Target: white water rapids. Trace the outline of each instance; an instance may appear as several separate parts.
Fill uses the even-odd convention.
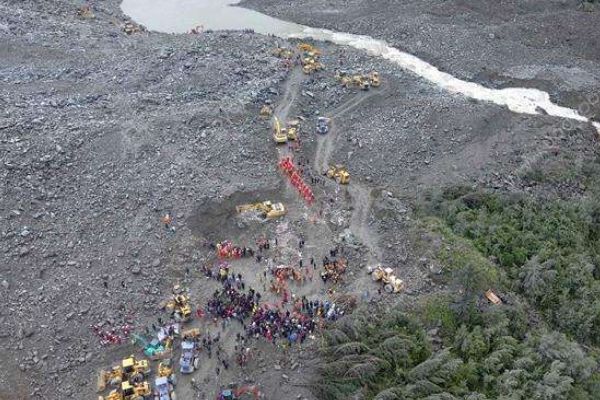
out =
[[[548,93],[540,90],[528,88],[515,88],[493,89],[471,82],[459,79],[410,54],[401,51],[380,40],[368,36],[337,32],[325,29],[313,28],[277,19],[256,11],[234,6],[241,0],[123,0],[121,7],[124,13],[151,30],[169,33],[186,33],[192,28],[199,26],[206,30],[252,30],[261,34],[269,34],[285,39],[293,38],[326,41],[367,51],[371,55],[384,58],[449,92],[463,95],[473,99],[489,102],[506,107],[516,113],[539,115],[543,112],[552,116],[591,123],[600,135],[600,123],[591,121],[576,110],[553,104]]]

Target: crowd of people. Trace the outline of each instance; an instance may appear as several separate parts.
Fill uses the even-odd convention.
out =
[[[126,342],[130,337],[133,330],[133,326],[129,324],[125,324],[117,327],[111,327],[107,329],[103,328],[102,324],[95,324],[90,326],[90,328],[96,336],[98,336],[100,340],[100,344],[103,346],[112,345],[119,345]]]
[[[258,305],[261,297],[260,293],[256,292],[250,288],[246,294],[234,287],[225,285],[222,290],[216,290],[213,294],[212,298],[207,302],[207,312],[215,318],[219,317],[223,319],[223,326],[225,326],[232,320],[237,320],[244,326],[244,319],[248,318],[254,312],[258,309]]]

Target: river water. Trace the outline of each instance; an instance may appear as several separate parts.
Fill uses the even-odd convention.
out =
[[[256,11],[235,6],[240,0],[123,0],[121,7],[123,11],[135,21],[144,25],[150,30],[168,33],[185,33],[199,25],[205,30],[252,30],[260,34],[273,35],[284,39],[297,38],[323,41],[327,40],[340,45],[345,45],[369,52],[369,54],[389,60],[403,69],[410,71],[433,84],[449,92],[463,95],[473,99],[489,102],[506,107],[515,113],[536,114],[543,112],[553,116],[585,122],[591,122],[600,135],[600,123],[590,121],[575,110],[552,103],[548,93],[536,89],[518,88],[490,89],[476,83],[459,79],[412,55],[391,46],[382,40],[362,35],[358,35],[310,27],[285,21],[271,17]]]

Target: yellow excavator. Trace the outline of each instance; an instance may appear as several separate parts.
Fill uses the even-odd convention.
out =
[[[382,282],[384,286],[384,290],[388,293],[398,293],[402,291],[405,286],[403,281],[395,276],[393,269],[389,267],[385,268],[381,266],[377,266],[373,267],[369,267],[369,271],[371,274],[372,280],[377,282],[378,281]]]
[[[340,184],[348,184],[350,180],[350,175],[345,166],[338,164],[336,165],[330,165],[328,170],[324,173],[328,178],[336,180]]]
[[[239,213],[247,212],[251,211],[260,213],[262,217],[268,219],[272,219],[280,217],[287,213],[285,206],[281,203],[273,203],[270,201],[266,201],[262,202],[249,204],[238,205],[235,210]]]
[[[282,128],[279,119],[275,116],[274,122],[274,126],[273,137],[276,144],[282,144],[287,142],[288,138],[287,132],[286,128]]]

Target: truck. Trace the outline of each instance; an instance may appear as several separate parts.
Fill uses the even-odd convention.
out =
[[[196,344],[194,341],[185,340],[181,344],[182,351],[181,356],[179,361],[180,367],[180,372],[183,374],[189,374],[194,372],[199,366],[199,362]]]

